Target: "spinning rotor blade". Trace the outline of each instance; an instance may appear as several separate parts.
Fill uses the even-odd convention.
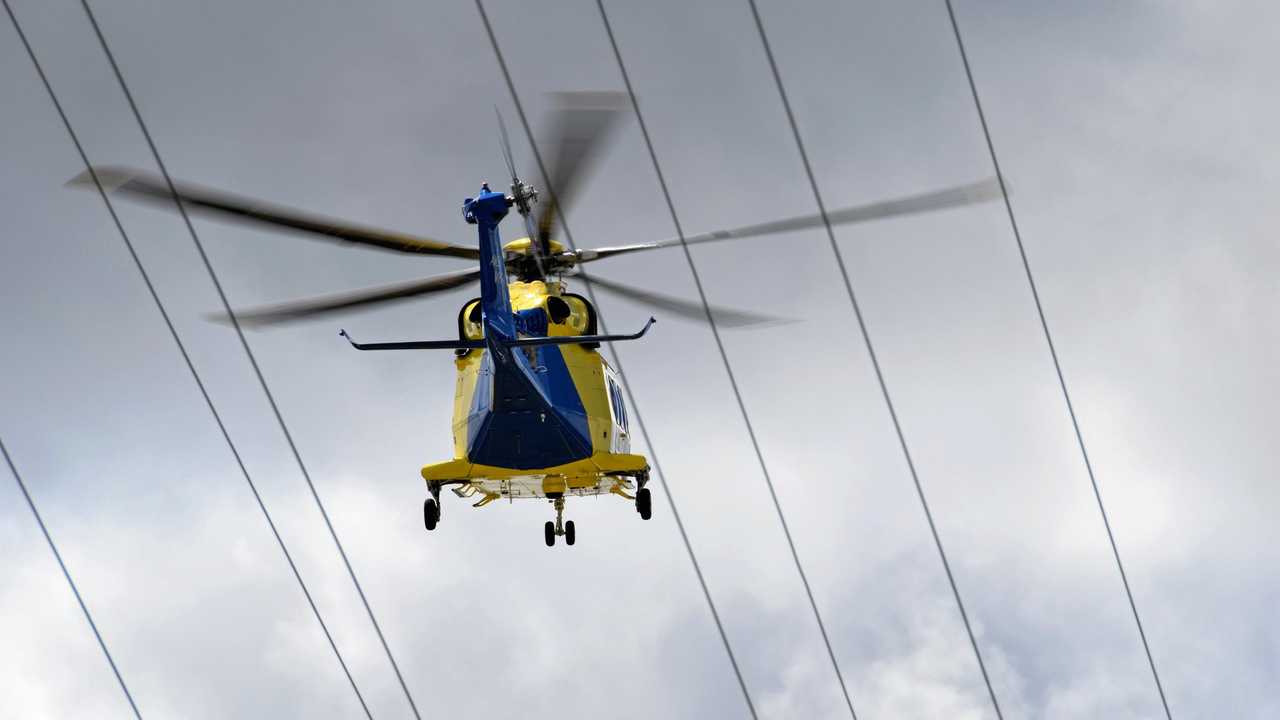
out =
[[[481,269],[475,268],[436,276],[426,279],[304,300],[257,307],[235,312],[237,320],[244,326],[260,326],[315,317],[343,310],[361,308],[414,298],[463,286],[479,280]],[[226,322],[230,319],[221,313],[210,318]]]
[[[856,223],[891,217],[909,215],[982,202],[1000,197],[999,183],[994,177],[982,181],[917,195],[829,211],[827,216],[832,225]],[[811,214],[731,229],[686,236],[685,243],[692,244],[751,237],[823,226],[823,217],[819,214]],[[677,246],[681,244],[679,237],[657,242],[614,247],[583,250],[579,252],[579,262],[586,262],[638,251]]]
[[[342,242],[373,246],[388,250],[406,253],[447,256],[476,260],[480,257],[477,249],[453,245],[425,238],[353,224],[196,185],[175,182],[174,186],[185,207],[219,217],[279,229],[287,229]],[[172,196],[167,185],[162,178],[129,168],[102,167],[93,169],[108,192],[120,192],[131,198],[172,208]],[[85,171],[68,182],[68,186],[94,188],[90,172]]]
[[[705,322],[707,315],[701,302],[690,301],[608,280],[593,275],[582,277],[600,290],[647,305],[655,307],[690,320]],[[781,318],[753,313],[746,311],[722,308],[712,305],[711,310],[718,326],[728,328],[770,323],[790,322]]]
[[[494,108],[500,132],[501,143],[504,159],[511,177],[514,182],[517,177],[517,173],[514,162],[507,130],[503,117],[499,109],[495,104]]]
[[[550,129],[543,146],[548,150],[549,160],[546,168],[550,185],[547,202],[543,205],[538,217],[538,241],[544,254],[550,250],[548,246],[558,210],[569,206],[587,173],[614,128],[627,101],[626,94],[614,92],[574,92],[557,94],[557,107],[550,122]]]

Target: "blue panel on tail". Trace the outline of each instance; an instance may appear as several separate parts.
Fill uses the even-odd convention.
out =
[[[468,459],[474,463],[517,469],[539,469],[563,464],[591,456],[591,442],[587,415],[559,347],[547,346],[513,351],[513,365],[528,363],[529,374],[525,375],[518,366],[505,368],[497,363],[492,376],[492,395],[487,395],[485,370],[491,366],[491,355],[486,351],[468,425]]]

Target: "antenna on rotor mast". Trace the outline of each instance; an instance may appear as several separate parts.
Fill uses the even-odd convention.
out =
[[[532,186],[519,180],[514,162],[509,138],[506,126],[500,111],[495,104],[495,111],[501,136],[503,156],[511,177],[511,185],[512,197],[519,213],[527,219],[531,212],[533,204],[537,201],[538,193]],[[530,227],[531,238],[534,236]]]
[[[504,159],[511,175],[514,181],[517,175],[512,155],[508,133],[502,116],[499,108],[495,104],[494,108],[500,132]]]
[[[533,186],[520,180],[516,170],[507,129],[499,107],[494,106],[500,133],[501,143],[504,159],[511,176],[511,198],[518,212],[523,219],[530,244],[530,252],[538,269],[539,274],[545,280],[546,275],[542,260],[543,253],[550,248],[543,248],[539,241],[537,228],[532,215],[532,206],[537,202],[538,192]]]

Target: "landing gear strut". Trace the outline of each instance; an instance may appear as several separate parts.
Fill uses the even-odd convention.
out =
[[[432,496],[424,501],[423,512],[425,529],[431,531],[435,529],[440,519],[440,504],[439,497],[441,486],[437,483],[429,483],[428,486]]]
[[[567,545],[574,545],[576,538],[576,529],[573,520],[563,521],[564,500],[563,496],[556,496],[552,500],[556,513],[556,518],[555,522],[547,521],[544,525],[544,542],[549,547],[554,546],[556,536],[563,536]]]

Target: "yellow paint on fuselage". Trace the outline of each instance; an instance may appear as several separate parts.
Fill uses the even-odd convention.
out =
[[[524,489],[524,495],[544,496],[548,493],[577,494],[596,494],[631,487],[629,479],[648,470],[647,460],[643,456],[625,453],[605,453],[594,453],[588,458],[549,468],[520,470],[471,463],[463,458],[424,467],[422,473],[425,480],[447,482],[465,480],[483,493],[493,492],[501,495],[504,484],[511,483]]]
[[[570,344],[558,346],[587,416],[592,445],[591,457],[560,466],[538,469],[518,469],[472,464],[467,457],[468,427],[471,409],[482,366],[483,349],[476,349],[456,358],[457,377],[453,417],[454,460],[423,467],[422,474],[426,481],[469,484],[487,497],[541,497],[548,493],[587,494],[614,492],[631,487],[630,479],[647,473],[648,465],[644,457],[629,453],[630,441],[620,419],[615,417],[609,393],[609,380],[620,387],[620,381],[596,349]],[[581,299],[561,294],[565,291],[559,281],[510,282],[508,288],[513,311],[546,308],[549,297],[559,297],[569,304],[572,313],[564,323],[548,323],[548,334],[552,336],[584,335],[589,331],[589,309]],[[483,337],[481,323],[469,321],[474,300],[462,308],[462,332],[469,340]],[[507,251],[527,250],[528,239],[507,243]],[[512,247],[523,241],[525,246]]]

